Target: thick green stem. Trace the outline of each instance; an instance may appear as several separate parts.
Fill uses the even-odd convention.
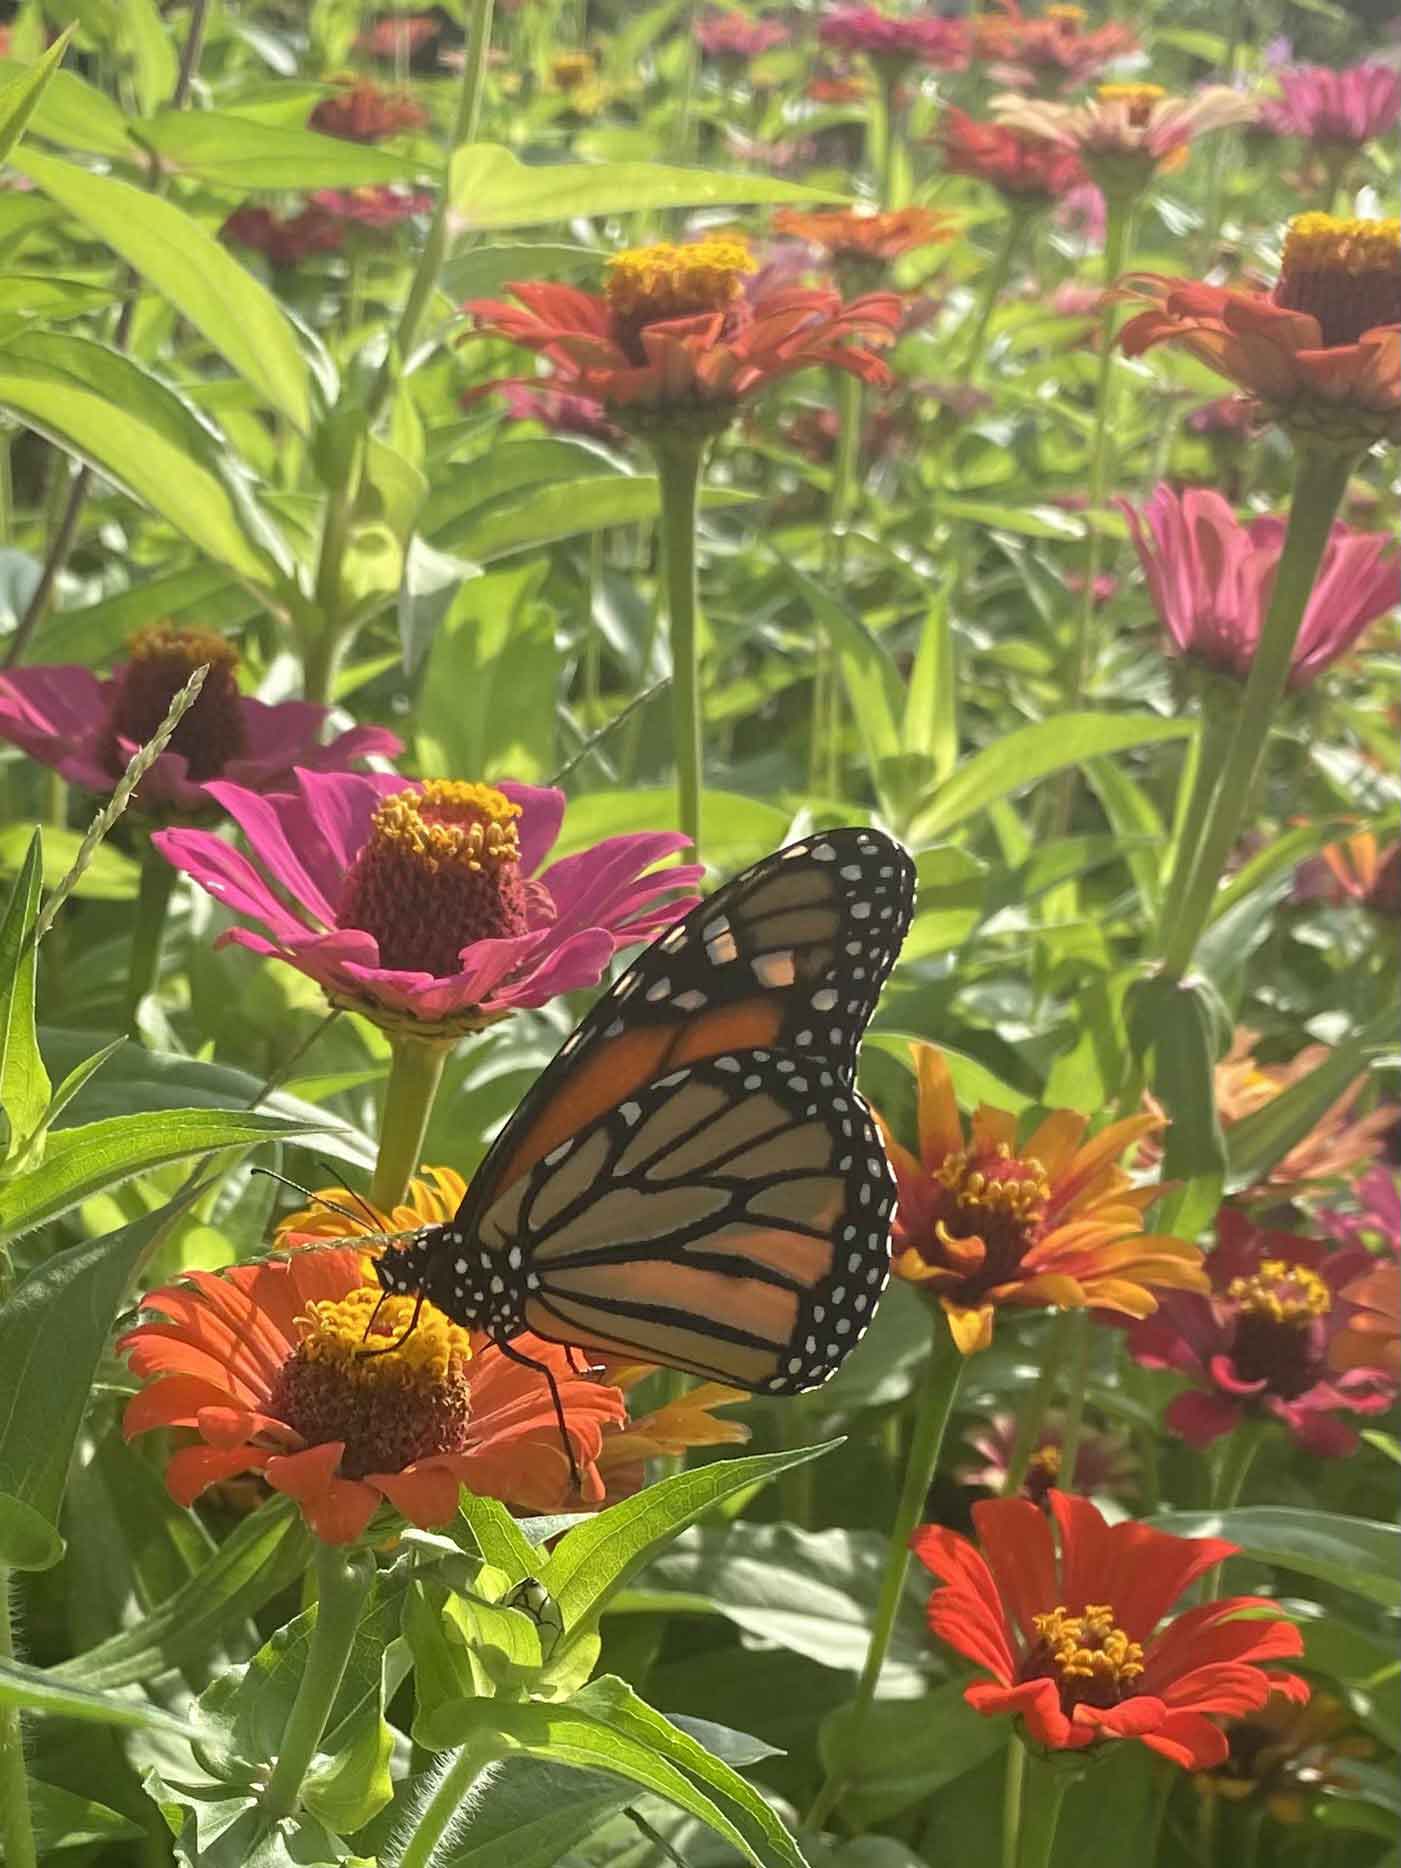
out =
[[[484,1729],[450,1757],[440,1779],[402,1852],[389,1868],[429,1868],[450,1827],[460,1814],[464,1801],[482,1771],[496,1756],[494,1737],[490,1729]]]
[[[1087,686],[1092,653],[1095,606],[1094,588],[1102,560],[1102,539],[1098,523],[1106,492],[1112,424],[1117,306],[1107,295],[1100,311],[1098,330],[1098,360],[1088,486],[1089,538],[1085,582],[1078,611],[1072,651],[1069,705],[1078,707]],[[1107,217],[1102,273],[1106,294],[1123,271],[1138,197],[1110,191],[1106,196]]]
[[[305,699],[321,706],[331,706],[335,700],[335,691],[343,659],[350,642],[350,633],[341,627],[327,624],[307,647],[304,658],[303,689]]]
[[[660,528],[672,673],[673,723],[675,747],[679,828],[692,842],[694,860],[700,860],[703,759],[697,636],[699,609],[696,546],[697,508],[706,441],[695,436],[680,436],[665,441],[657,447],[661,505]]]
[[[1001,1868],[1018,1868],[1018,1863],[1027,1753],[1024,1745],[1014,1737],[1007,1750],[1004,1784]]]
[[[858,1756],[861,1735],[876,1694],[882,1670],[892,1639],[911,1559],[910,1539],[923,1516],[966,1361],[953,1340],[941,1312],[935,1318],[933,1340],[901,1493],[894,1520],[866,1659],[842,1739],[848,1757]],[[839,1802],[851,1779],[839,1766],[832,1768],[804,1825],[816,1829]]]
[[[1062,1758],[1044,1759],[1029,1751],[1028,1755],[1017,1861],[1017,1868],[1050,1868],[1059,1818],[1065,1797],[1078,1773]]]
[[[297,1812],[302,1784],[324,1733],[351,1654],[363,1606],[376,1570],[369,1554],[318,1542],[315,1561],[318,1586],[317,1614],[304,1671],[280,1743],[277,1760],[262,1797],[263,1809],[276,1820]]]
[[[1200,731],[1190,747],[1184,764],[1177,803],[1169,875],[1159,921],[1165,934],[1180,914],[1186,882],[1191,874],[1234,731],[1240,698],[1239,686],[1223,677],[1212,677],[1203,695]]]
[[[1350,476],[1353,456],[1304,445],[1298,457],[1288,528],[1268,609],[1209,816],[1174,919],[1162,929],[1162,969],[1169,978],[1180,979],[1187,970],[1210,915],[1219,880],[1247,818],[1252,793],[1275,716],[1286,689],[1295,644],[1331,528]]]
[[[370,1203],[387,1213],[402,1202],[419,1163],[423,1141],[451,1043],[399,1035],[393,1041],[391,1067],[385,1093],[377,1158],[369,1193]]]
[[[957,372],[957,381],[967,383],[974,375],[983,352],[988,327],[1011,271],[1012,264],[1029,222],[1028,211],[1013,207],[1009,209],[1001,240],[992,261],[985,269],[974,314],[971,337]]]
[[[126,1030],[134,1031],[141,1002],[159,983],[162,946],[168,910],[178,872],[148,842],[142,855],[136,913],[130,944],[124,1008]]]
[[[1078,1308],[1065,1313],[1060,1323],[1061,1349],[1060,1360],[1065,1372],[1064,1422],[1060,1450],[1060,1482],[1066,1492],[1075,1490],[1074,1480],[1084,1416],[1085,1395],[1093,1336],[1093,1325],[1088,1309]]]
[[[20,1713],[17,1707],[0,1702],[0,1853],[7,1868],[37,1868],[37,1852],[33,1828]],[[0,1564],[0,1662],[15,1658],[11,1617],[11,1579],[8,1569]]]

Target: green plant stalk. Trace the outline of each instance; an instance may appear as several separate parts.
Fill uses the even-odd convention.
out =
[[[975,373],[983,353],[987,331],[1001,294],[1008,280],[1015,257],[1031,219],[1031,211],[1013,206],[1009,208],[1001,241],[983,276],[974,313],[971,337],[957,372],[956,381],[968,383]]]
[[[315,1563],[318,1591],[318,1609],[304,1672],[283,1732],[276,1763],[260,1801],[267,1815],[275,1820],[292,1816],[298,1810],[302,1786],[328,1722],[349,1661],[362,1609],[376,1570],[370,1555],[317,1541]]]
[[[1004,1782],[1001,1868],[1018,1868],[1018,1862],[1027,1755],[1025,1746],[1015,1736],[1008,1747]]]
[[[831,588],[840,592],[844,579],[846,532],[857,503],[863,403],[861,380],[846,372],[836,372],[833,380],[839,421],[829,498],[826,567]],[[815,652],[810,751],[810,789],[834,793],[840,765],[839,736],[841,716],[839,677],[835,651],[824,627],[818,635]]]
[[[1060,1759],[1045,1760],[1028,1749],[1025,1788],[1016,1868],[1050,1868],[1060,1813],[1067,1793],[1078,1774],[1072,1766]]]
[[[1210,1509],[1214,1512],[1230,1511],[1239,1503],[1247,1478],[1269,1429],[1267,1421],[1248,1420],[1243,1422],[1225,1439],[1212,1475]],[[1203,1583],[1203,1599],[1208,1602],[1218,1599],[1224,1586],[1225,1562],[1215,1566]]]
[[[1002,1495],[1012,1497],[1019,1494],[1024,1483],[1054,1391],[1059,1365],[1059,1360],[1053,1346],[1051,1352],[1044,1356],[1018,1417],[1007,1469],[1004,1479]]]
[[[391,1065],[385,1092],[376,1163],[368,1196],[370,1203],[387,1213],[403,1201],[410,1181],[419,1166],[423,1141],[452,1042],[440,1039],[427,1039],[398,1035],[392,1041]]]
[[[1164,932],[1174,924],[1180,911],[1187,878],[1191,874],[1234,731],[1241,690],[1226,677],[1212,677],[1203,694],[1200,729],[1187,749],[1176,806],[1169,872],[1159,922]]]
[[[1109,461],[1109,440],[1112,424],[1117,306],[1108,299],[1101,308],[1098,329],[1098,365],[1095,388],[1094,415],[1088,482],[1088,509],[1093,518],[1104,504]],[[1101,566],[1103,543],[1098,527],[1091,522],[1084,588],[1077,614],[1072,650],[1069,704],[1073,709],[1081,703],[1088,680],[1095,618],[1094,585]],[[1102,276],[1107,291],[1122,271],[1129,246],[1138,195],[1110,192],[1106,194],[1107,221]]]
[[[20,1709],[0,1702],[0,1852],[7,1868],[37,1868],[37,1857],[24,1752]],[[0,1661],[12,1660],[15,1654],[11,1614],[11,1578],[8,1568],[0,1564]]]
[[[1075,1471],[1083,1425],[1085,1397],[1094,1326],[1087,1308],[1068,1310],[1061,1319],[1059,1330],[1061,1338],[1059,1361],[1065,1372],[1065,1409],[1060,1451],[1060,1477],[1062,1490],[1073,1491]]]
[[[658,443],[656,451],[660,483],[660,530],[672,673],[673,724],[677,778],[678,827],[692,841],[692,860],[701,860],[701,828],[703,760],[697,636],[699,605],[696,542],[698,499],[706,441],[699,436],[676,435]]]
[[[876,1693],[885,1659],[889,1650],[911,1560],[910,1539],[922,1517],[960,1385],[965,1363],[941,1311],[934,1319],[931,1352],[885,1564],[868,1648],[844,1742],[849,1754],[854,1754]],[[831,1770],[804,1825],[816,1829],[839,1802],[849,1783],[840,1769]]]
[[[141,858],[137,905],[129,952],[124,1008],[125,1030],[134,1033],[141,1000],[158,986],[164,930],[178,872],[147,840]]]
[[[898,158],[901,115],[899,96],[903,71],[880,63],[881,124],[882,134],[879,152],[878,174],[880,206],[887,211],[893,211],[901,205],[897,197]]]
[[[459,1816],[465,1799],[483,1770],[497,1755],[493,1732],[485,1727],[451,1756],[441,1777],[401,1854],[390,1860],[390,1868],[429,1868],[449,1828]]]
[[[1301,444],[1288,525],[1271,598],[1208,819],[1172,923],[1164,922],[1161,936],[1162,970],[1169,979],[1180,979],[1187,970],[1210,915],[1219,880],[1244,824],[1274,718],[1285,692],[1295,644],[1331,528],[1350,476],[1354,455]]]

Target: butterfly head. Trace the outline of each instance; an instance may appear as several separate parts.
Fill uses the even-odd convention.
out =
[[[435,1238],[442,1228],[423,1228],[399,1243],[389,1245],[374,1260],[375,1276],[386,1295],[417,1295],[421,1292],[430,1295],[431,1276],[435,1260]]]

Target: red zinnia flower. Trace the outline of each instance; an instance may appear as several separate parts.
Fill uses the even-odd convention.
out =
[[[1146,275],[1133,282],[1154,307],[1129,320],[1119,337],[1127,354],[1135,357],[1160,342],[1175,342],[1258,400],[1270,417],[1300,435],[1320,434],[1347,445],[1366,446],[1380,439],[1401,439],[1401,221],[1339,219],[1327,214],[1305,214],[1290,223],[1277,284],[1270,295]]]
[[[1209,1715],[1238,1716],[1264,1704],[1273,1689],[1304,1702],[1309,1689],[1297,1676],[1266,1673],[1263,1664],[1303,1653],[1300,1631],[1287,1621],[1244,1618],[1275,1606],[1262,1598],[1232,1597],[1164,1618],[1189,1585],[1239,1548],[1219,1539],[1183,1539],[1131,1521],[1110,1526],[1088,1500],[1052,1490],[1049,1499],[1060,1551],[1049,1520],[1028,1499],[990,1499],[972,1507],[981,1549],[944,1527],[926,1526],[912,1538],[912,1550],[945,1586],[935,1590],[927,1610],[931,1631],[994,1678],[968,1687],[964,1697],[980,1714],[1020,1718],[1030,1741],[1053,1750],[1078,1749],[1131,1738],[1188,1770],[1216,1766],[1228,1756],[1227,1740]]]
[[[431,14],[391,15],[377,20],[360,34],[355,43],[357,50],[385,60],[411,59],[440,35],[443,29],[441,22]]]
[[[615,414],[627,410],[631,424],[667,429],[683,411],[719,427],[729,420],[739,402],[771,381],[817,364],[839,368],[868,381],[888,381],[888,371],[869,345],[890,343],[899,323],[903,301],[896,293],[872,293],[845,306],[833,290],[790,288],[745,290],[745,278],[758,270],[746,244],[732,237],[712,237],[684,245],[658,245],[619,253],[610,260],[604,294],[559,284],[522,282],[508,286],[518,305],[482,299],[464,306],[481,328],[533,349],[549,359],[559,386],[593,397]]]
[[[1145,1367],[1173,1369],[1189,1377],[1195,1386],[1169,1403],[1165,1424],[1201,1448],[1259,1414],[1278,1419],[1313,1455],[1344,1456],[1356,1447],[1356,1434],[1338,1416],[1349,1412],[1367,1415],[1385,1412],[1396,1399],[1397,1385],[1378,1366],[1344,1362],[1345,1372],[1335,1375],[1334,1343],[1339,1334],[1358,1328],[1346,1288],[1373,1262],[1364,1247],[1331,1248],[1321,1241],[1255,1227],[1241,1211],[1223,1206],[1217,1221],[1218,1246],[1206,1259],[1211,1294],[1170,1293],[1153,1317],[1129,1327],[1130,1352]]]
[[[835,51],[866,54],[873,60],[896,68],[917,63],[949,70],[964,70],[969,60],[968,28],[965,21],[935,17],[891,17],[875,7],[858,3],[835,5],[822,19],[818,28],[819,43]]]
[[[379,231],[399,225],[416,215],[426,213],[433,207],[433,195],[426,191],[384,185],[317,191],[310,196],[311,205],[327,214],[333,222],[350,223],[372,231]]]
[[[291,217],[280,217],[264,205],[244,204],[227,217],[220,231],[221,238],[261,253],[274,268],[293,268],[313,254],[339,250],[344,243],[345,227],[343,219],[327,212],[324,207],[308,206]]]
[[[460,1485],[533,1512],[557,1510],[572,1499],[571,1475],[549,1389],[541,1373],[514,1362],[481,1334],[469,1335],[426,1304],[406,1336],[413,1300],[384,1297],[360,1250],[310,1248],[284,1259],[235,1266],[218,1275],[197,1271],[144,1297],[142,1307],[164,1320],[140,1323],[117,1344],[145,1385],[125,1410],[127,1437],[158,1428],[191,1428],[199,1437],[170,1456],[165,1483],[176,1501],[187,1506],[211,1484],[255,1471],[274,1489],[296,1499],[311,1530],[328,1544],[355,1541],[386,1502],[411,1522],[424,1527],[449,1522],[456,1513]],[[606,1427],[626,1419],[620,1391],[574,1374],[563,1348],[523,1335],[514,1346],[554,1373],[586,1501],[601,1502],[605,1490],[596,1465]],[[366,1331],[377,1309],[372,1336],[400,1344],[373,1357],[363,1354]]]
[[[337,94],[321,99],[309,116],[310,127],[331,136],[363,143],[377,142],[405,131],[425,127],[430,120],[427,111],[411,97],[386,91],[368,80],[359,80]]]
[[[985,181],[1010,201],[1030,204],[1047,204],[1059,199],[1087,179],[1076,153],[1053,142],[997,123],[979,123],[955,106],[946,107],[933,141],[939,147],[943,166],[950,172]]]

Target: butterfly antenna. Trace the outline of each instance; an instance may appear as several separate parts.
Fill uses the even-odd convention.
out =
[[[351,1221],[358,1227],[361,1223],[359,1215],[321,1194],[305,1188],[302,1184],[265,1167],[259,1166],[252,1168],[252,1173],[270,1178],[299,1193],[309,1202],[323,1206]],[[379,1234],[378,1236],[396,1236]]]
[[[377,1234],[380,1232],[380,1216],[356,1190],[350,1188],[343,1178],[337,1175],[332,1167],[322,1157],[317,1157],[317,1163],[335,1182],[350,1200],[354,1202],[369,1221],[369,1230]]]
[[[391,1353],[401,1348],[416,1330],[425,1300],[425,1293],[420,1290],[416,1295],[413,1313],[407,1328],[397,1340],[385,1346],[371,1349],[361,1348],[356,1353],[363,1358],[377,1357]],[[365,1336],[367,1340],[376,1317],[387,1298],[396,1293],[382,1292],[366,1327]]]
[[[574,1491],[582,1498],[582,1477],[569,1435],[562,1400],[554,1373],[547,1365],[523,1354],[505,1340],[494,1338],[496,1345],[508,1359],[543,1376],[550,1394],[562,1446],[569,1464]]]

